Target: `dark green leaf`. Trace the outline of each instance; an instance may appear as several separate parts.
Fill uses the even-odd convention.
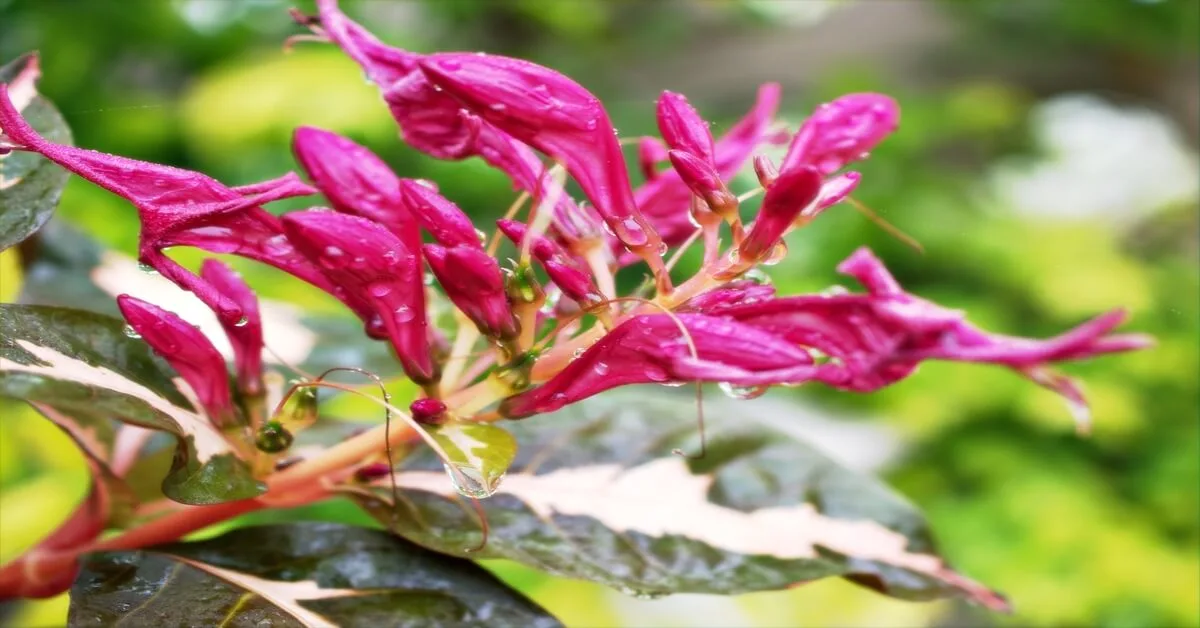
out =
[[[549,627],[561,625],[554,618],[472,562],[436,554],[381,531],[325,522],[242,528],[203,542],[169,545],[138,552],[108,553],[91,556],[71,591],[69,626],[236,626],[240,627],[341,626],[494,626]]]
[[[65,170],[36,154],[20,151],[13,151],[0,157],[0,250],[6,249],[24,240],[37,231],[49,218],[57,205],[69,175]],[[8,83],[13,101],[31,126],[50,141],[62,144],[71,144],[71,133],[55,106],[35,92],[35,84],[39,73],[37,56],[31,52],[0,68],[0,83]]]
[[[103,421],[114,420],[170,433],[177,438],[177,449],[170,473],[163,482],[163,493],[177,501],[193,504],[206,504],[258,496],[265,490],[207,419],[195,411],[172,382],[170,369],[153,357],[145,343],[125,336],[121,320],[89,312],[59,308],[2,304],[0,308],[0,395],[52,408],[82,428],[105,434]]]
[[[680,592],[734,594],[784,588],[819,578],[841,576],[896,597],[911,599],[962,596],[998,609],[1006,605],[1000,596],[952,571],[935,552],[924,519],[914,507],[877,480],[853,472],[732,405],[723,416],[710,417],[708,453],[703,459],[686,459],[671,452],[676,448],[692,453],[699,451],[694,406],[676,397],[642,392],[614,392],[553,414],[507,424],[520,443],[521,452],[497,494],[483,502],[492,530],[485,550],[471,556],[510,559],[563,576],[593,580],[636,595],[650,596]],[[397,480],[403,491],[397,508],[388,505],[387,478],[378,482],[377,499],[361,498],[362,503],[384,523],[411,540],[438,551],[459,555],[481,541],[480,525],[471,509],[460,503],[439,462],[425,450],[407,460]]]

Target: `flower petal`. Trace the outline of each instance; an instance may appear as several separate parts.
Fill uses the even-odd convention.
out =
[[[872,93],[858,93],[845,95],[818,107],[793,138],[780,170],[785,171],[803,165],[813,166],[823,175],[831,174],[852,162],[864,159],[875,146],[898,128],[900,112],[897,103],[888,96]]]
[[[506,295],[504,282],[498,263],[481,248],[468,246],[456,246],[445,248],[435,245],[425,245],[424,252],[430,267],[449,298],[479,329],[482,334],[493,338],[512,339],[520,333],[520,327],[512,312]]]
[[[244,394],[257,395],[262,393],[262,352],[264,347],[261,316],[257,297],[247,284],[231,268],[217,260],[209,258],[202,263],[200,277],[217,291],[237,304],[243,312],[243,319],[232,322],[219,319],[234,351],[239,388]],[[199,298],[204,299],[202,293],[196,293]]]
[[[230,379],[225,362],[220,353],[202,332],[175,314],[129,295],[120,295],[117,299],[118,307],[131,328],[146,341],[148,345],[171,365],[194,391],[197,399],[217,427],[230,426],[236,419],[230,387]]]
[[[411,251],[393,234],[381,225],[361,217],[320,210],[287,213],[283,218],[283,224],[290,240],[319,267],[329,280],[368,305],[375,321],[385,329],[408,376],[420,385],[437,381],[438,373],[431,356],[420,250]]]

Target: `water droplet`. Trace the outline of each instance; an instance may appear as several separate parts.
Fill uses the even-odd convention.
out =
[[[481,245],[487,244],[488,236],[484,231],[480,229],[475,229],[475,232]]]
[[[596,129],[598,125],[598,121],[594,118],[593,118],[586,121],[585,126],[585,130],[592,131]]]
[[[482,499],[492,496],[496,491],[500,482],[504,476],[503,472],[497,475],[486,476],[480,470],[464,464],[444,464],[443,466],[455,489],[464,496],[477,499]]]
[[[376,297],[384,297],[392,292],[392,288],[386,284],[380,283],[370,284],[368,288],[370,294]]]
[[[780,241],[771,249],[764,259],[759,262],[765,266],[772,266],[777,264],[783,260],[788,254],[788,248],[785,242]]]
[[[279,234],[270,237],[263,241],[263,246],[268,253],[274,255],[286,255],[290,253],[294,250],[292,245],[283,234]]]
[[[143,262],[138,262],[138,269],[147,274],[158,274],[158,271],[152,266]]]
[[[573,358],[580,358],[586,352],[586,348],[581,347],[574,350],[573,355],[572,353]]]
[[[748,280],[760,285],[769,285],[772,283],[769,275],[764,271],[758,268],[751,268],[742,275],[743,279]]]
[[[606,375],[609,371],[609,365],[603,362],[597,362],[593,367],[593,369],[597,375]]]
[[[426,286],[430,286],[434,285],[435,281],[435,277],[432,273],[426,272],[423,277],[423,284]]]
[[[741,386],[726,382],[720,382],[719,387],[726,396],[734,399],[745,400],[754,399],[760,397],[768,391],[769,386]]]
[[[345,252],[336,246],[331,245],[324,248],[321,260],[322,265],[329,269],[337,269],[342,268],[346,265]]]
[[[451,71],[455,71],[460,70],[462,66],[460,62],[452,59],[442,59],[439,64],[440,68],[446,70]]]
[[[139,339],[143,337],[130,325],[126,325],[123,329],[124,335],[130,338],[135,339]]]
[[[818,293],[822,296],[829,297],[849,294],[849,290],[841,285],[834,285]]]
[[[507,105],[503,103],[492,103],[489,107],[492,111],[500,113],[507,111]]]
[[[243,315],[234,323],[234,327],[238,327],[239,328],[244,327],[249,324],[249,318]]]
[[[394,309],[394,320],[399,323],[406,323],[412,321],[416,315],[408,305],[403,305]]]
[[[684,386],[688,382],[680,381],[665,381],[660,383],[660,385],[667,387],[675,388]]]

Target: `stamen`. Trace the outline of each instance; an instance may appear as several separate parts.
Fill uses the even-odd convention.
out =
[[[514,217],[531,197],[528,191],[523,191],[508,208],[504,215],[504,219],[510,219]],[[489,256],[495,257],[502,237],[502,234],[498,228],[493,234],[490,242],[487,248],[487,252]]]
[[[549,195],[538,200],[538,203],[533,210],[530,222],[521,243],[521,248],[519,262],[524,265],[529,263],[531,244],[547,230],[554,216],[555,207],[563,197],[565,193],[566,174],[564,166],[559,162],[553,167],[545,171],[541,179],[543,183],[547,177],[553,180],[554,185]]]
[[[893,225],[888,222],[867,206],[853,197],[847,197],[846,200],[858,211],[890,235],[922,254],[924,253],[924,248],[916,239],[908,235]]]

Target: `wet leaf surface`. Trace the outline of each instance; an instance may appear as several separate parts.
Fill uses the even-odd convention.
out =
[[[171,470],[161,485],[167,497],[190,504],[205,504],[254,497],[264,490],[204,415],[198,414],[172,381],[173,373],[142,341],[125,336],[123,321],[94,313],[63,308],[0,304],[0,396],[26,401],[52,409],[63,416],[57,422],[78,440],[81,434],[90,435],[99,443],[111,441],[115,430],[112,420],[173,434],[178,442]],[[102,443],[92,447],[94,455],[106,448]]]
[[[561,625],[556,619],[470,561],[434,553],[381,531],[329,523],[300,523],[242,528],[202,542],[167,545],[142,551],[98,554],[85,561],[82,572],[71,591],[69,626],[243,626],[251,628],[305,626],[514,626],[548,628]]]
[[[599,582],[636,596],[649,597],[682,592],[730,594],[782,589],[815,579],[840,576],[895,597],[916,600],[960,596],[999,610],[1007,607],[1002,597],[952,571],[936,552],[924,519],[914,506],[877,480],[846,469],[814,449],[756,420],[750,413],[709,417],[709,448],[703,459],[688,459],[672,453],[675,448],[693,454],[699,451],[694,406],[679,397],[635,389],[604,395],[553,414],[505,424],[520,442],[520,453],[496,494],[483,502],[491,527],[487,548],[471,557],[511,559],[554,574]],[[397,479],[402,491],[399,505],[389,505],[388,479],[378,481],[377,499],[360,498],[361,503],[382,522],[416,543],[457,556],[480,543],[480,525],[472,510],[460,500],[437,460],[425,450],[406,461]]]
[[[50,217],[57,206],[69,174],[63,169],[37,154],[18,151],[0,155],[0,250],[6,249],[24,240],[37,231]],[[38,72],[36,55],[29,53],[16,59],[0,68],[0,83],[10,84],[15,102],[30,125],[48,140],[62,144],[71,144],[71,133],[64,120],[53,104],[32,90]]]

